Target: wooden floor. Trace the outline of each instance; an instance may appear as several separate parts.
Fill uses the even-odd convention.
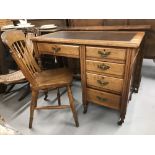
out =
[[[125,122],[121,127],[116,125],[119,117],[118,112],[114,110],[92,104],[90,104],[87,114],[83,114],[83,108],[81,104],[81,91],[80,82],[75,81],[72,88],[76,106],[78,112],[80,127],[76,128],[74,125],[74,121],[71,113],[69,109],[63,110],[43,110],[36,112],[35,111],[33,127],[30,131],[29,127],[28,129],[30,96],[18,103],[18,97],[22,92],[13,95],[5,96],[0,94],[0,113],[10,125],[18,130],[24,134],[56,134],[60,135],[65,134],[110,134],[114,135],[119,134],[155,134],[155,96],[154,92],[155,82],[155,63],[151,60],[144,60],[142,72],[142,80],[139,92],[138,94],[134,94],[132,100],[129,104]],[[39,101],[40,104],[58,104],[54,100],[56,96],[56,92],[49,92],[49,102],[44,102],[43,98],[43,94],[40,94]],[[67,95],[62,95],[62,101],[67,104],[68,100]],[[61,92],[63,91],[61,88]]]

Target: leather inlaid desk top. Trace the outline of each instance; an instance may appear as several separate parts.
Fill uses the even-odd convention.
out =
[[[141,42],[141,40],[143,37],[145,33],[143,32],[132,32],[120,31],[122,32],[114,31],[60,31],[52,33],[51,33],[33,38],[32,40],[36,41],[45,42],[43,41],[50,42],[56,42],[67,43],[80,44],[95,45],[114,46],[119,46],[121,45],[123,47],[138,47]]]

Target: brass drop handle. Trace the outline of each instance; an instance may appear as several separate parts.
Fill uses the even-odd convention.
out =
[[[103,98],[99,96],[96,96],[97,99],[102,102],[106,102],[108,99],[107,98]]]
[[[100,64],[97,66],[99,69],[106,70],[110,69],[110,66],[106,65],[103,63],[104,64]]]
[[[100,85],[104,86],[109,84],[109,82],[101,80],[97,80],[97,81]]]
[[[52,47],[52,51],[55,53],[59,52],[61,49],[60,47]]]
[[[98,51],[98,54],[103,58],[104,58],[110,55],[111,52],[109,51],[102,50],[104,51]]]

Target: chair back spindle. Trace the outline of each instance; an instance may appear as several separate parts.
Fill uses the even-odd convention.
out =
[[[35,78],[36,80],[37,73],[41,72],[41,70],[34,57],[33,54],[32,50],[27,46],[29,44],[26,44],[26,40],[25,36],[23,32],[18,30],[17,31],[13,30],[15,31],[7,31],[3,33],[1,37],[2,37],[3,42],[9,47],[11,51],[10,51],[14,59],[18,65],[28,81],[32,84],[30,85],[35,85],[37,84]]]

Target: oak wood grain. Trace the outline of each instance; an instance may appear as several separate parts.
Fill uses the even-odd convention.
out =
[[[71,45],[56,44],[44,43],[38,43],[37,46],[38,46],[38,50],[40,53],[44,53],[45,55],[45,53],[59,56],[63,56],[77,58],[79,57],[79,46]]]
[[[86,49],[86,57],[87,59],[91,58],[89,59],[94,58],[98,58],[98,60],[102,60],[101,61],[106,59],[119,60],[125,61],[126,57],[126,50],[124,49],[114,48],[98,47],[93,47],[87,46]]]
[[[87,84],[90,88],[92,86],[98,88],[96,89],[105,90],[109,90],[114,91],[120,93],[122,92],[123,80],[123,79],[116,78],[100,75],[88,73],[86,74],[87,80]]]
[[[92,71],[98,73],[103,73],[117,75],[123,77],[124,73],[124,66],[126,65],[122,64],[108,62],[94,61],[90,60],[86,60],[86,70],[88,71]]]
[[[96,103],[103,106],[109,107],[115,109],[120,110],[120,101],[121,97],[118,95],[113,94],[104,92],[102,91],[95,90],[93,89],[87,88],[87,100],[90,102]]]

